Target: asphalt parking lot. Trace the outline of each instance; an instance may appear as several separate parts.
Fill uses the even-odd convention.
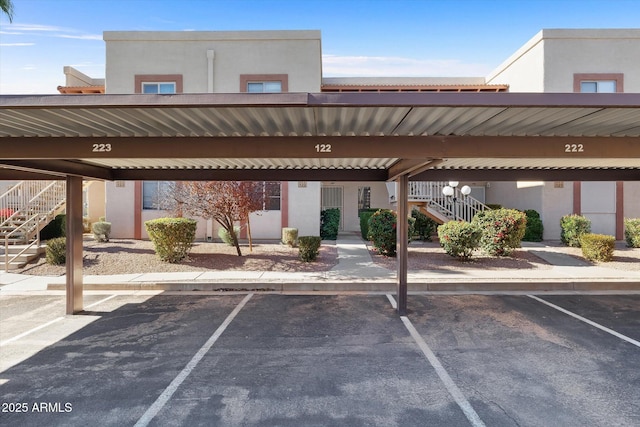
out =
[[[403,319],[394,312],[392,295],[318,295],[167,293],[154,295],[105,293],[85,295],[85,314],[64,317],[64,295],[0,295],[0,383],[1,401],[0,424],[9,426],[164,425],[253,426],[613,426],[640,426],[640,295],[409,295],[409,315]]]

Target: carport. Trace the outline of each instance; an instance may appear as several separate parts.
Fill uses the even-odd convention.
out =
[[[0,97],[0,180],[67,179],[67,314],[83,311],[82,244],[82,178],[104,180],[170,180],[397,181],[398,216],[408,216],[407,181],[453,180],[640,181],[640,94],[490,93],[289,93],[281,94],[75,95],[5,95]],[[407,223],[398,221],[397,291],[398,313],[407,313]]]

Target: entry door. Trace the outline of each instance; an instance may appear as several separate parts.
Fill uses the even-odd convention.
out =
[[[588,181],[581,183],[581,211],[583,215],[591,220],[591,232],[599,234],[616,235],[616,182],[592,182]]]
[[[343,204],[343,188],[334,186],[328,187],[323,186],[321,190],[321,209],[323,210],[332,208],[336,208],[340,209],[340,230],[343,230],[343,217],[344,213]]]

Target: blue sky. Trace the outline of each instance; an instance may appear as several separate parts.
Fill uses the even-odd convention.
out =
[[[15,16],[12,24],[3,14],[0,20],[0,93],[56,93],[56,87],[64,83],[63,66],[70,65],[93,77],[104,77],[104,47],[102,32],[108,30],[155,30],[188,31],[300,29],[322,30],[323,74],[328,76],[485,76],[543,28],[635,28],[640,22],[640,0],[336,0],[44,0],[13,0]]]

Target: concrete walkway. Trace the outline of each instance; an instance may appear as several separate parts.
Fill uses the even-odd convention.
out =
[[[85,290],[240,290],[253,289],[269,291],[359,291],[363,292],[382,291],[387,292],[395,290],[396,272],[379,266],[374,263],[363,240],[357,234],[341,234],[336,242],[339,263],[329,271],[316,272],[238,271],[211,271],[84,276]],[[473,291],[528,290],[603,290],[640,291],[640,272],[618,270],[601,266],[593,266],[586,262],[558,252],[541,243],[524,243],[523,248],[552,264],[552,268],[543,270],[535,269],[490,270],[476,269],[442,269],[408,272],[409,291],[450,291],[469,290]],[[65,290],[65,276],[34,276],[0,272],[0,292]]]

